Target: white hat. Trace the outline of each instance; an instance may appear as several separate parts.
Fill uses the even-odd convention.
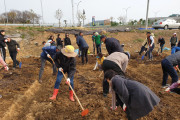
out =
[[[176,35],[176,33],[173,34]]]

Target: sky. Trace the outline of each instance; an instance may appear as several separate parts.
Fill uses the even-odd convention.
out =
[[[86,18],[85,23],[91,22],[92,18],[94,15],[96,20],[101,20],[108,19],[112,16],[116,21],[119,16],[125,16],[126,14],[125,8],[129,8],[127,13],[127,18],[129,19],[138,20],[141,18],[145,19],[146,15],[147,4],[147,0],[74,0],[74,8],[75,22],[77,22],[76,14],[77,12],[77,4],[79,1],[83,1],[79,4],[78,10],[82,11],[84,9],[86,13]],[[58,20],[54,17],[55,15],[55,11],[60,8],[63,12],[63,16],[62,21],[64,20],[68,20],[68,23],[72,23],[72,7],[71,0],[42,0],[44,16],[44,22],[47,23],[58,23]],[[150,0],[149,17],[164,17],[168,16],[172,14],[180,14],[180,0]],[[19,10],[28,10],[33,9],[36,14],[42,15],[41,12],[41,4],[40,0],[5,0],[6,4],[7,11],[14,9]],[[4,12],[5,12],[4,5],[4,0],[0,0],[0,14]]]

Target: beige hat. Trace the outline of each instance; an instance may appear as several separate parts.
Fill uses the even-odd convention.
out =
[[[61,49],[61,51],[63,54],[64,55],[68,57],[76,57],[77,55],[78,54],[74,52],[74,47],[72,45],[69,45],[65,46],[65,48]]]

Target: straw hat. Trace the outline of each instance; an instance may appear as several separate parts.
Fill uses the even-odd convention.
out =
[[[77,55],[78,54],[74,52],[74,47],[72,45],[69,45],[65,46],[65,48],[61,49],[61,51],[63,54],[64,55],[68,57],[76,57]]]

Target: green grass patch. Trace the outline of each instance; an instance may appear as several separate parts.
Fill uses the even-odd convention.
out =
[[[138,38],[133,41],[133,42],[137,43],[138,42],[143,42],[144,40],[140,38]]]

